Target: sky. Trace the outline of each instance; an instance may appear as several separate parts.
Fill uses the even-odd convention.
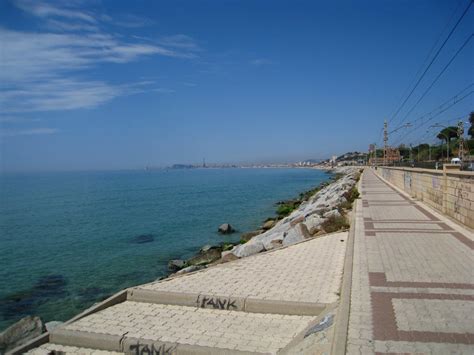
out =
[[[473,91],[473,40],[469,41],[419,103],[412,107],[474,30],[474,5],[469,9],[399,114],[393,115],[467,6],[470,0],[384,0],[338,1],[218,0],[160,1],[76,0],[60,1],[0,0],[0,171],[19,171],[131,169],[180,163],[232,163],[282,162],[324,158],[350,151],[367,151],[369,143],[381,144],[380,134],[384,119],[389,121],[389,132],[406,122],[417,122],[390,135],[389,144],[418,144],[422,139],[435,144],[436,128],[429,128],[434,123],[446,125],[466,118],[474,106],[474,95],[463,97]],[[435,117],[430,117],[445,108],[450,103],[456,104]]]

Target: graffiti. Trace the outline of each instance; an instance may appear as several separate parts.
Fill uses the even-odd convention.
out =
[[[439,189],[440,187],[441,186],[439,177],[435,176],[432,176],[432,188],[435,189]]]
[[[471,201],[469,201],[469,193],[471,189],[469,185],[468,184],[458,183],[455,182],[454,185],[455,196],[454,205],[454,213],[461,213],[461,208],[466,208],[471,209]]]
[[[138,342],[135,344],[130,345],[129,350],[129,354],[140,355],[170,355],[175,353],[176,345],[156,344],[151,344],[151,346],[148,344],[141,344]]]
[[[232,300],[229,298],[225,298],[223,299],[218,297],[204,296],[198,296],[196,302],[199,308],[211,308],[225,310],[237,309],[236,300]]]
[[[406,171],[405,173],[404,171],[404,185],[405,189],[407,189],[411,190],[412,182],[412,176],[411,172]]]

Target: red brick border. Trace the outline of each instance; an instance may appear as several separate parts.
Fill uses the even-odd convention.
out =
[[[425,288],[434,288],[457,289],[474,289],[474,284],[458,283],[448,283],[426,282],[397,281],[387,281],[386,274],[383,272],[369,272],[369,286],[388,287],[402,287]]]
[[[371,292],[372,304],[373,331],[374,339],[383,341],[392,340],[397,341],[420,342],[453,343],[470,344],[474,344],[474,333],[455,333],[428,331],[408,331],[398,330],[395,313],[392,302],[393,298],[404,299],[428,299],[451,300],[459,300],[474,301],[474,296],[468,295],[437,294],[421,293],[401,293],[379,292]]]

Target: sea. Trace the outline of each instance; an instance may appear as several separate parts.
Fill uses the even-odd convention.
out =
[[[65,321],[95,303],[126,287],[153,281],[168,274],[167,264],[170,259],[186,259],[197,253],[202,246],[238,241],[241,233],[257,229],[265,219],[275,215],[277,201],[291,198],[330,179],[331,175],[321,170],[297,168],[229,168],[225,169],[170,169],[94,172],[6,173],[0,175],[0,331],[26,315],[38,315],[45,321]],[[238,231],[234,234],[225,237],[217,233],[217,227],[223,223],[230,223]]]

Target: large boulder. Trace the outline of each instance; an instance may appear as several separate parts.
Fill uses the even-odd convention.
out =
[[[296,225],[287,232],[285,233],[283,241],[283,246],[291,245],[304,240],[305,238],[304,234],[302,232],[300,225]]]
[[[229,224],[227,223],[225,223],[218,227],[218,232],[222,234],[230,234],[235,232],[234,228]]]
[[[190,266],[196,266],[205,265],[213,262],[221,258],[222,247],[212,247],[205,252],[201,252],[197,255],[188,260],[187,260],[186,264]]]
[[[0,353],[5,353],[5,352],[23,344],[36,337],[40,335],[45,331],[43,323],[39,317],[28,316],[21,319],[0,333]]]
[[[169,270],[174,272],[179,270],[185,267],[186,265],[186,261],[180,259],[176,259],[174,260],[170,260],[168,263],[168,268]]]
[[[267,220],[262,226],[262,229],[267,230],[268,230],[274,227],[276,223],[276,221],[271,219]]]
[[[182,269],[177,272],[176,271],[176,275],[178,275],[192,272],[200,270],[206,268],[206,266],[200,265],[193,265],[186,267]]]
[[[325,218],[337,218],[342,216],[340,212],[336,209],[334,209],[332,210],[327,212],[322,216]]]
[[[252,240],[253,241],[243,244],[237,246],[232,249],[232,253],[237,257],[240,258],[245,257],[256,254],[264,250],[264,247],[262,243],[257,241]]]
[[[284,238],[284,232],[280,231],[276,231],[273,233],[267,234],[263,239],[262,237],[261,241],[264,246],[265,250],[270,250],[278,247],[281,246]]]
[[[265,231],[263,230],[255,230],[257,231],[246,232],[248,233],[243,233],[240,238],[242,242],[247,242],[253,238],[254,237],[263,233]]]
[[[314,214],[307,217],[304,222],[310,234],[313,235],[317,233],[321,228],[321,224],[323,223],[325,219],[316,214]]]

